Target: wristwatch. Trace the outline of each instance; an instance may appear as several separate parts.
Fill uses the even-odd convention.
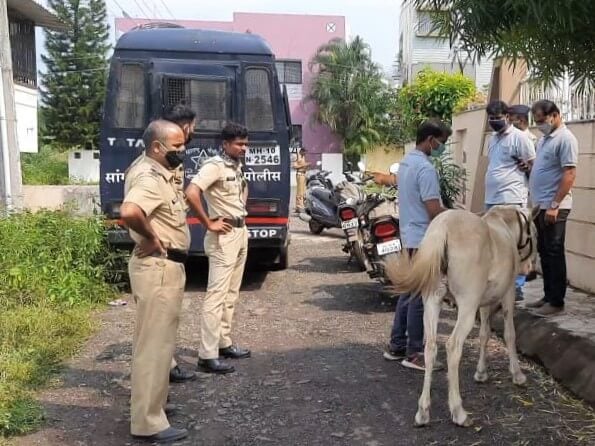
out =
[[[559,207],[560,205],[561,204],[555,201],[552,201],[550,205],[550,209],[555,210],[557,210]]]

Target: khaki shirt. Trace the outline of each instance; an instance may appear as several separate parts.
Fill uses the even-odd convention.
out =
[[[225,217],[241,218],[247,215],[244,199],[244,191],[247,186],[247,184],[241,169],[241,164],[225,157],[215,156],[205,161],[196,176],[192,179],[192,183],[199,187],[204,194],[208,207],[209,218],[214,219],[220,217]]]
[[[125,183],[125,195],[124,202],[134,203],[141,208],[147,217],[149,223],[166,248],[184,251],[188,251],[190,244],[190,234],[186,219],[186,206],[184,197],[175,182],[174,173],[149,157],[141,154],[126,172]],[[144,237],[130,229],[131,238],[137,243],[143,241]]]
[[[300,173],[305,173],[308,167],[308,163],[306,161],[305,156],[298,153],[297,156],[296,160],[293,166],[299,174]]]

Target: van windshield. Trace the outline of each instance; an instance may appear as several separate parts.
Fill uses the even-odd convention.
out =
[[[197,130],[208,131],[218,131],[222,129],[230,118],[230,111],[228,105],[228,84],[225,80],[205,79],[192,79],[176,77],[168,77],[165,81],[165,86],[164,103],[165,108],[183,102],[197,113]]]

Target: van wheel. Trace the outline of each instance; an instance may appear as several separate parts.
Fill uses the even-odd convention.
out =
[[[309,222],[309,228],[310,232],[317,235],[321,233],[324,229],[324,226],[318,222],[313,219],[312,218]]]

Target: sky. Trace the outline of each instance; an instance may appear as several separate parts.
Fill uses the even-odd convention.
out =
[[[397,53],[399,10],[400,0],[106,0],[112,29],[114,15],[121,16],[121,8],[133,17],[145,17],[149,13],[162,19],[181,18],[207,20],[232,20],[232,13],[237,12],[287,13],[304,14],[340,15],[346,16],[348,38],[359,35],[371,46],[373,60],[382,65],[387,74],[391,73],[394,60]]]

